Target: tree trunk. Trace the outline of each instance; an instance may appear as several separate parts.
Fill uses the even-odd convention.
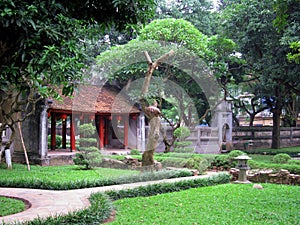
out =
[[[283,105],[282,93],[281,92],[280,87],[276,87],[275,93],[277,98],[276,100],[275,107],[272,111],[273,115],[273,124],[272,137],[272,141],[271,148],[275,149],[279,149],[280,147],[280,123],[282,111]]]
[[[142,98],[140,99],[140,103],[145,114],[149,119],[150,121],[150,128],[148,140],[147,144],[146,149],[142,156],[142,166],[152,166],[154,163],[154,153],[158,142],[160,130],[160,117],[161,113],[159,109],[157,107],[157,103],[153,106],[147,107],[146,105],[146,101],[145,97],[148,91],[153,72],[164,60],[175,53],[172,49],[171,51],[167,53],[160,57],[153,63],[151,58],[148,53],[149,52],[144,52],[146,58],[148,63],[148,68],[142,88],[141,94]]]
[[[271,148],[275,149],[279,149],[280,147],[280,124],[281,110],[277,109],[275,109],[273,113],[273,122],[272,139],[272,143]]]
[[[254,124],[255,114],[250,114],[250,118],[249,125],[251,128]]]
[[[154,163],[154,158],[153,156],[158,143],[160,127],[160,117],[158,116],[154,116],[150,121],[150,128],[148,140],[147,144],[146,149],[142,156],[142,166],[152,166]]]

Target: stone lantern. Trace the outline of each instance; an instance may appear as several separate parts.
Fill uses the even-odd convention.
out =
[[[250,168],[247,164],[247,161],[251,159],[251,158],[246,155],[241,155],[233,159],[238,160],[238,167],[239,171],[238,176],[238,180],[234,182],[237,183],[242,183],[244,184],[251,183],[251,182],[247,180],[247,170],[251,169]]]

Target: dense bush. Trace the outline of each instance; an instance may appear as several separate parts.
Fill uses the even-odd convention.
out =
[[[198,170],[200,174],[202,174],[207,170],[210,165],[210,163],[207,159],[203,158],[199,158],[193,157],[189,159],[188,160],[185,165],[185,167],[190,169],[194,169]]]
[[[177,138],[180,140],[178,141],[183,141],[188,137],[190,136],[190,132],[189,128],[185,127],[180,127],[175,130],[173,135]]]
[[[229,183],[231,178],[230,175],[223,173],[224,174],[219,174],[215,176],[210,177],[201,179],[186,180],[173,183],[165,183],[150,185],[133,189],[114,191],[109,191],[104,193],[111,197],[111,199],[115,200],[124,198],[128,198],[144,196],[151,196],[159,194],[174,192],[175,192],[192,188],[202,187],[215,185],[220,184]]]
[[[100,165],[102,161],[102,157],[100,152],[98,148],[97,147],[97,139],[94,137],[96,132],[96,128],[90,123],[88,124],[83,124],[79,126],[79,131],[81,135],[80,139],[79,140],[79,149],[78,147],[79,152],[73,160],[75,165],[85,166],[84,167],[84,169],[90,169],[94,167],[96,167]]]
[[[280,154],[275,155],[272,160],[274,163],[280,163],[278,164],[284,163],[288,163],[288,162],[291,158],[288,154],[284,153],[280,153]]]
[[[159,157],[161,158],[156,159],[160,161],[163,167],[174,167],[181,168],[185,166],[187,162],[188,159],[184,158],[168,157]]]

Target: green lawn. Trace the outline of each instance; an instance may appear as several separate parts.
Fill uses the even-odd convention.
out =
[[[8,198],[0,196],[0,217],[17,213],[22,211],[25,210],[25,204],[23,201],[11,198]],[[1,221],[1,217],[0,219]]]
[[[263,184],[264,190],[253,189],[252,185],[226,184],[222,185],[192,189],[184,191],[158,195],[150,197],[142,197],[127,199],[123,199],[113,202],[117,210],[116,220],[112,224],[158,224],[171,225],[182,224],[186,225],[191,224],[258,224],[280,224],[284,225],[289,224],[293,225],[300,224],[300,186],[289,186],[269,184]]]
[[[81,180],[86,180],[90,179],[91,180],[105,178],[113,178],[127,175],[136,174],[139,172],[131,170],[124,170],[105,168],[97,168],[90,170],[84,170],[80,169],[76,166],[72,165],[62,166],[31,166],[31,170],[27,172],[27,168],[25,165],[17,164],[13,164],[13,170],[0,169],[0,179],[11,178],[23,180],[21,179],[35,179],[52,180],[64,182],[68,181]]]
[[[130,170],[124,170],[105,168],[97,168],[90,170],[84,170],[80,169],[76,166],[72,165],[64,166],[31,166],[31,170],[27,171],[26,165],[13,164],[13,170],[7,170],[3,164],[0,168],[0,186],[7,187],[24,187],[29,188],[52,189],[57,189],[61,190],[68,189],[73,189],[108,185],[115,184],[115,180],[124,177],[126,177],[140,173],[138,171]]]

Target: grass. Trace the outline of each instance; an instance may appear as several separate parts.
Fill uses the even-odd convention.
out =
[[[5,197],[0,196],[0,217],[17,213],[25,210],[25,203],[22,201],[17,199]],[[0,219],[1,221],[1,217]]]
[[[31,167],[31,171],[27,171],[24,165],[14,164],[13,166],[14,170],[8,170],[3,167],[0,171],[0,186],[5,187],[30,188],[57,190],[65,190],[95,187],[129,183],[141,182],[145,181],[166,179],[180,177],[191,176],[193,172],[186,170],[164,170],[155,172],[143,172],[132,170],[125,170],[106,168],[95,168],[91,170],[82,170],[75,166],[52,166],[48,167],[34,166]]]
[[[225,184],[223,185],[191,189],[184,191],[158,195],[150,197],[142,197],[117,200],[114,204],[117,210],[116,220],[112,224],[162,224],[166,225],[171,224],[259,224],[300,224],[300,214],[299,210],[300,202],[300,187],[296,186],[291,186],[268,184],[263,184],[264,190],[253,189],[251,185]]]
[[[104,178],[114,178],[122,176],[137,174],[137,171],[129,170],[125,170],[105,168],[97,168],[90,170],[81,170],[76,166],[72,165],[62,166],[37,166],[31,165],[31,170],[27,171],[26,165],[17,164],[13,164],[13,170],[9,170],[5,169],[5,164],[0,171],[0,179],[10,178],[23,180],[24,179],[36,179],[43,178],[44,181],[50,180],[54,180],[58,182],[64,182],[78,180],[92,180]]]

